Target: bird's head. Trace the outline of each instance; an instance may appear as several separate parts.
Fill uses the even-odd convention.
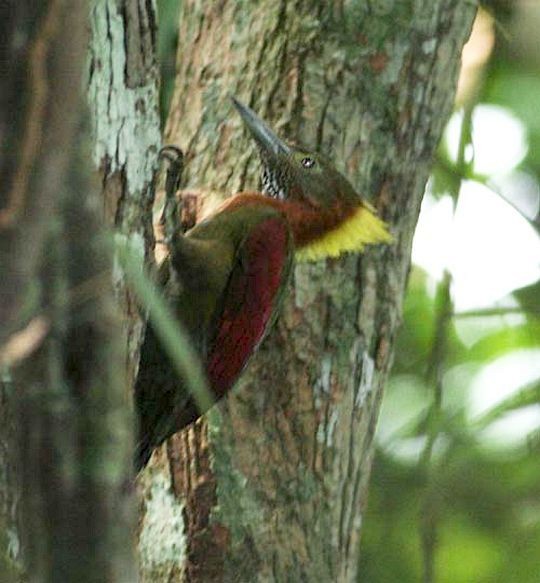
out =
[[[339,203],[345,206],[354,206],[360,203],[361,199],[347,179],[334,168],[332,164],[319,154],[305,149],[292,146],[281,140],[250,108],[233,98],[234,105],[245,123],[258,147],[263,167],[262,178],[262,189],[265,194],[275,199],[303,203],[316,208],[327,209]]]
[[[263,193],[272,199],[272,204],[282,208],[290,222],[297,249],[297,258],[304,260],[316,260],[326,257],[334,257],[348,251],[361,251],[366,244],[392,241],[386,225],[377,215],[374,208],[357,193],[347,179],[328,161],[320,154],[286,144],[248,107],[233,98],[234,105],[248,128],[259,149],[263,167],[262,179]]]

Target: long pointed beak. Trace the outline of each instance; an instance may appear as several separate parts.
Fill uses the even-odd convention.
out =
[[[275,156],[284,155],[288,156],[291,152],[291,148],[280,139],[276,135],[251,109],[240,102],[235,97],[231,97],[232,100],[242,119],[249,129],[255,141],[262,150],[267,153]]]

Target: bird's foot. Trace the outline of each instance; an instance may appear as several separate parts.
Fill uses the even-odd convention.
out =
[[[182,150],[178,147],[174,145],[165,145],[159,152],[158,157],[160,160],[165,159],[169,164],[167,169],[166,186],[166,192],[167,198],[173,197],[180,185],[184,167],[184,155]]]

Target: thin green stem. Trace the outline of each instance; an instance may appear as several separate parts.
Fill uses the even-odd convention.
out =
[[[439,508],[437,491],[434,478],[435,472],[432,461],[434,448],[441,431],[441,424],[443,408],[443,377],[446,363],[449,333],[454,313],[454,309],[451,294],[452,277],[449,271],[445,270],[442,280],[438,283],[436,299],[435,328],[432,347],[426,372],[426,382],[433,387],[433,398],[428,413],[427,438],[425,447],[420,457],[419,468],[427,478],[425,491],[420,510],[420,535],[423,559],[423,583],[435,583],[435,558],[438,536],[438,520]],[[472,167],[472,155],[470,160],[466,159],[467,149],[472,147],[471,131],[474,103],[464,109],[456,163],[458,171],[450,193],[453,203],[453,210],[455,214],[461,188],[461,176]]]
[[[464,319],[468,318],[489,317],[512,315],[516,314],[520,315],[533,314],[540,315],[540,311],[525,310],[523,307],[519,306],[513,307],[498,307],[463,311],[454,313],[454,318]]]
[[[140,262],[127,244],[117,245],[118,254],[130,283],[141,303],[149,312],[149,319],[164,348],[181,378],[185,380],[186,387],[195,400],[198,408],[203,411],[209,409],[213,403],[199,356],[192,346],[186,333],[181,323],[174,315],[164,299],[155,286],[140,268]]]
[[[484,186],[490,190],[502,200],[511,207],[538,232],[540,236],[540,219],[537,217],[533,219],[525,214],[516,204],[504,196],[504,195],[494,183],[487,176],[474,172],[472,168],[461,171],[459,167],[453,165],[449,162],[440,156],[437,159],[437,164],[440,169],[455,180],[460,182],[463,180],[469,180],[475,182]]]

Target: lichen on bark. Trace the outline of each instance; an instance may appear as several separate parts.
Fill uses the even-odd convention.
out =
[[[155,46],[156,30],[156,3],[143,1],[104,0],[93,3],[90,16],[91,38],[89,55],[88,100],[90,105],[94,145],[93,154],[95,163],[102,175],[102,194],[106,218],[117,234],[125,238],[132,248],[138,248],[141,261],[152,262],[153,237],[152,228],[152,206],[154,198],[154,178],[158,152],[161,142],[158,93],[159,75]],[[128,375],[130,387],[135,374],[142,331],[141,316],[137,302],[126,283],[124,274],[117,263],[114,279],[116,294],[126,319],[124,329],[128,358]]]

